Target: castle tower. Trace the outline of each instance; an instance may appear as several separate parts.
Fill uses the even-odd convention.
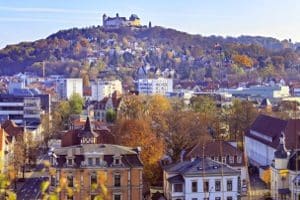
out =
[[[102,17],[102,24],[104,28],[106,25],[107,14],[106,16],[105,12]]]

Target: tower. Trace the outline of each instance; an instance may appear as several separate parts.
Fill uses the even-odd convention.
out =
[[[102,24],[105,28],[106,23],[107,15],[104,13],[102,17]]]

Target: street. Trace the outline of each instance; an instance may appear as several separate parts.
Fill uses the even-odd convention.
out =
[[[47,153],[46,155],[42,155],[38,160],[37,162],[38,164],[35,168],[33,172],[29,172],[27,178],[25,178],[25,181],[22,187],[17,192],[17,200],[34,200],[39,199],[40,195],[40,184],[47,179],[46,176],[47,176],[46,172],[43,172],[42,170],[44,166],[43,167],[43,163],[48,157]]]

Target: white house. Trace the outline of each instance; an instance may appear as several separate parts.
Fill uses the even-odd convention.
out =
[[[277,118],[265,115],[259,115],[253,123],[250,128],[245,135],[245,149],[248,157],[251,163],[257,166],[270,166],[272,163],[274,158],[274,154],[279,144],[282,133],[283,132],[285,133],[286,147],[289,151],[290,150],[296,149],[297,143],[296,136],[296,132],[300,132],[300,119],[294,119],[284,120]]]
[[[80,95],[82,98],[83,94],[83,80],[80,78],[67,78],[65,79],[59,79],[57,82],[57,92],[59,95],[61,99],[69,99],[72,95],[72,94],[76,93]]]
[[[91,82],[91,96],[90,100],[95,101],[101,101],[103,98],[112,96],[112,94],[116,91],[120,94],[122,94],[122,84],[120,80],[108,81],[106,81],[98,79],[97,81]]]
[[[219,200],[223,199],[228,200],[235,200],[239,199],[240,193],[239,188],[240,180],[240,171],[234,169],[230,167],[225,164],[208,159],[197,158],[197,159],[190,161],[183,161],[178,163],[165,166],[164,171],[164,193],[165,197],[169,200],[208,200],[210,199]]]
[[[207,142],[204,144],[199,144],[195,145],[192,149],[183,154],[185,160],[189,160],[197,158],[209,158],[212,160],[224,163],[225,164],[236,170],[240,171],[241,175],[240,181],[241,181],[240,185],[242,188],[243,192],[246,192],[247,188],[247,171],[243,154],[243,152],[238,149],[237,148],[236,143],[232,142],[228,142],[220,140],[215,140],[213,141]]]
[[[143,79],[139,79],[137,82],[137,89],[139,92],[139,93],[152,95],[154,94],[158,94],[165,95],[168,93],[172,93],[173,91],[173,79],[165,78],[159,77],[161,78],[153,79],[149,79],[145,78]]]

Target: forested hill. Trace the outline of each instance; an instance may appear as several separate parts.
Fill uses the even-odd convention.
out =
[[[287,40],[281,41],[273,38],[244,36],[235,38],[231,37],[224,38],[216,36],[204,37],[200,35],[193,35],[171,29],[160,27],[134,29],[124,28],[112,31],[108,31],[99,26],[86,28],[63,30],[51,35],[47,38],[31,42],[24,42],[14,45],[7,46],[0,51],[0,75],[9,75],[27,71],[41,74],[43,63],[46,69],[46,75],[57,74],[63,74],[70,77],[84,77],[92,79],[104,73],[124,79],[135,77],[138,67],[147,66],[149,76],[162,75],[171,75],[181,80],[219,79],[221,75],[224,80],[235,81],[260,77],[265,78],[271,77],[296,78],[300,57],[300,48]]]

